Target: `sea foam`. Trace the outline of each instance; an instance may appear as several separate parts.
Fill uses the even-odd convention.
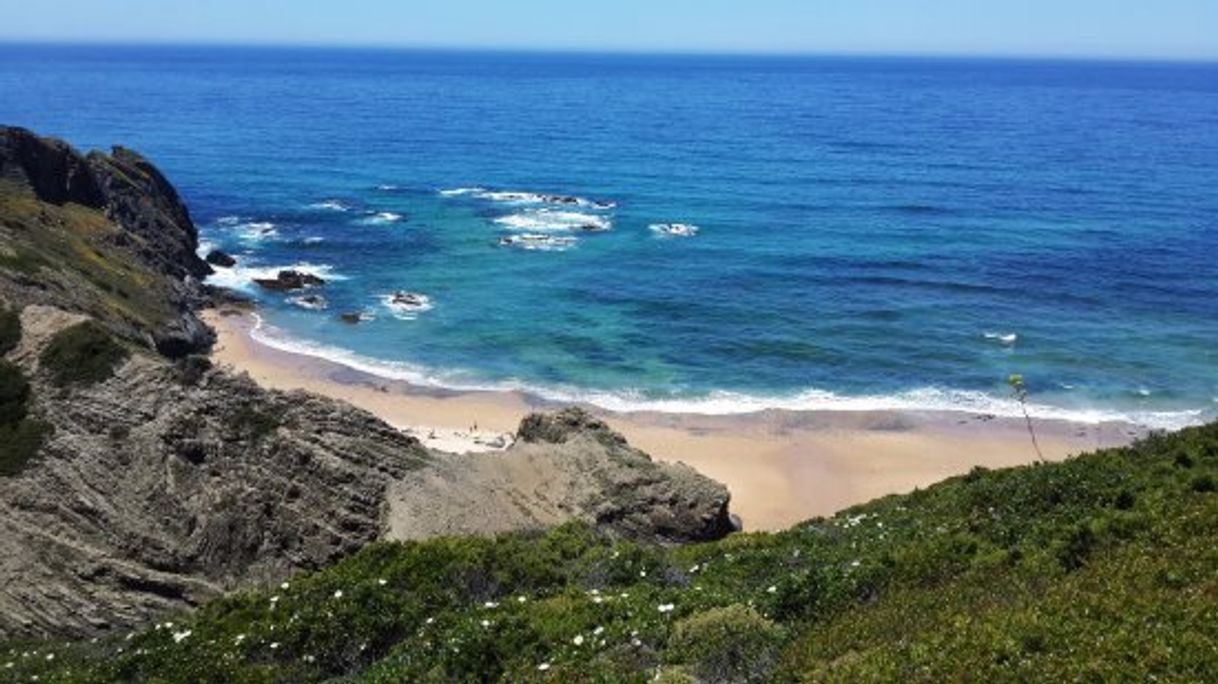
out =
[[[605,217],[593,214],[545,209],[535,209],[493,219],[495,223],[510,229],[542,232],[561,231],[603,232],[612,229],[612,221]]]
[[[347,280],[346,276],[336,273],[330,265],[299,262],[294,264],[273,266],[257,265],[239,265],[232,268],[218,268],[205,279],[208,284],[241,291],[254,292],[257,287],[253,281],[257,279],[275,279],[281,270],[292,270],[312,274],[328,281]]]
[[[716,390],[703,396],[662,398],[649,397],[638,391],[598,391],[564,387],[542,387],[511,380],[483,383],[464,371],[430,369],[406,362],[376,359],[345,349],[288,337],[258,316],[250,335],[258,342],[279,350],[314,357],[387,379],[401,381],[420,386],[465,391],[513,391],[526,393],[550,402],[585,404],[616,412],[648,412],[717,415],[737,415],[769,410],[857,412],[888,411],[945,412],[988,415],[1010,418],[1023,418],[1022,407],[1011,398],[992,395],[981,391],[928,387],[884,395],[844,395],[816,389],[780,396],[764,396]],[[1202,423],[1207,418],[1201,410],[1159,411],[1124,411],[1094,408],[1069,408],[1030,402],[1026,410],[1036,420],[1058,420],[1089,424],[1117,422],[1133,424],[1148,429],[1177,429]]]

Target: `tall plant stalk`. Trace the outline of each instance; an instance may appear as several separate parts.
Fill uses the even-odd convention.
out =
[[[1043,454],[1039,446],[1037,438],[1027,405],[1027,400],[1028,394],[1025,382],[1023,376],[1019,374],[1011,374],[1008,379],[1008,385],[1011,387],[1016,399],[1019,403],[1025,419],[1026,426],[1034,448],[1040,460],[1044,460]]]

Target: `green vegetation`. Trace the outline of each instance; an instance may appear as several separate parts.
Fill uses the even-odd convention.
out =
[[[8,361],[0,360],[0,476],[11,476],[17,474],[36,454],[49,430],[45,424],[27,417],[31,391],[29,383],[19,368]]]
[[[818,681],[1218,681],[1218,424],[1069,460],[999,471],[981,470],[908,495],[889,497],[775,534],[741,534],[710,544],[660,548],[606,538],[583,525],[568,525],[544,533],[375,544],[326,570],[293,578],[283,586],[226,597],[166,623],[96,643],[53,643],[0,647],[0,664],[21,681],[109,682],[113,681],[222,682],[574,681]]]
[[[104,381],[112,376],[115,369],[128,355],[128,351],[122,346],[103,328],[90,319],[56,332],[40,355],[40,365],[50,373],[53,382],[59,386],[76,385],[91,385]]]
[[[6,179],[0,179],[0,216],[5,217],[0,229],[0,270],[36,278],[48,290],[72,292],[74,302],[84,312],[118,330],[137,328],[150,331],[175,316],[169,292],[170,281],[140,261],[136,254],[144,245],[137,234],[120,230],[100,211],[69,203],[61,206],[41,202],[24,188]]]
[[[0,305],[0,356],[2,356],[16,347],[22,337],[22,332],[19,312],[12,310]]]

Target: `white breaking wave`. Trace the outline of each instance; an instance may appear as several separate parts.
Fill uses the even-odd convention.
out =
[[[575,237],[563,237],[541,234],[525,233],[521,234],[505,236],[498,241],[501,246],[511,247],[533,251],[564,251],[576,245],[578,241]]]
[[[399,292],[379,296],[382,303],[398,320],[415,320],[420,313],[431,310],[433,305],[429,296],[423,294],[410,292]]]
[[[387,379],[407,382],[415,385],[463,391],[519,391],[556,403],[582,403],[621,413],[648,411],[653,412],[716,415],[748,414],[766,410],[858,412],[883,411],[955,412],[1022,418],[1021,406],[1012,399],[969,390],[957,390],[929,387],[888,395],[846,396],[823,390],[811,390],[780,397],[769,397],[722,391],[698,398],[653,399],[634,391],[604,392],[565,388],[536,387],[514,380],[489,383],[470,380],[467,373],[435,371],[404,362],[379,360],[336,347],[288,338],[256,316],[256,323],[250,334],[256,341],[278,350],[315,357]],[[1121,422],[1152,429],[1178,429],[1203,422],[1207,418],[1202,410],[1127,412],[1103,409],[1075,409],[1030,403],[1027,408],[1032,417],[1039,420],[1059,420],[1089,424]]]
[[[615,208],[616,204],[612,202],[600,201],[595,201],[580,197],[567,195],[521,191],[493,191],[478,187],[458,188],[438,191],[443,196],[462,196],[469,195],[489,201],[508,204],[523,205],[550,205],[589,208],[602,210]]]
[[[223,226],[232,226],[236,225],[242,221],[241,217],[233,215],[216,218],[214,222],[216,225]]]
[[[649,229],[662,236],[681,237],[692,237],[698,234],[700,229],[696,225],[681,223],[661,223],[649,225]]]
[[[1005,345],[1014,345],[1018,339],[1018,335],[1014,333],[984,332],[984,339],[995,340]]]
[[[343,201],[338,199],[329,199],[308,205],[309,208],[345,212],[350,210],[350,205]]]
[[[380,184],[376,186],[376,190],[385,191],[393,191],[399,189],[399,186],[394,184]]]
[[[558,211],[546,209],[535,209],[494,219],[495,223],[512,229],[539,232],[562,231],[601,232],[612,229],[612,221],[607,218],[597,215],[575,212]]]
[[[304,309],[320,311],[328,308],[328,303],[323,296],[313,294],[300,296],[292,297],[286,301]]]
[[[403,215],[393,212],[383,211],[374,213],[361,220],[361,223],[373,225],[383,225],[398,222],[403,219]]]
[[[438,191],[440,195],[449,197],[454,196],[462,196],[483,193],[487,191],[479,187],[471,187],[469,188],[459,188],[442,190]]]
[[[239,265],[232,268],[215,269],[214,273],[206,278],[206,283],[231,289],[252,292],[258,287],[252,282],[256,279],[275,279],[281,270],[294,270],[299,272],[310,273],[328,281],[347,280],[346,276],[334,272],[331,266],[323,264],[314,264],[306,262],[299,262],[294,264],[271,266],[247,265]]]
[[[266,221],[240,223],[233,226],[233,230],[239,231],[239,236],[241,239],[258,241],[274,237],[278,235],[276,228],[276,224]]]

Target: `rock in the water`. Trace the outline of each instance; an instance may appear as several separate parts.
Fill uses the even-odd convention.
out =
[[[350,324],[358,324],[363,320],[361,312],[345,312],[340,314],[339,318],[342,322]]]
[[[289,269],[279,271],[275,279],[253,279],[256,284],[266,289],[274,291],[290,291],[304,289],[308,287],[320,286],[325,284],[325,280],[313,274]]]
[[[222,250],[216,249],[211,251],[205,256],[205,261],[212,265],[227,268],[231,268],[237,264],[236,259]]]

